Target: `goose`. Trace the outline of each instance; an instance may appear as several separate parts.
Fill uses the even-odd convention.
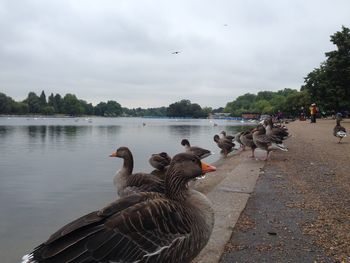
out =
[[[225,131],[222,131],[219,133],[223,135],[222,139],[223,138],[224,138],[230,141],[233,141],[231,140],[235,139],[235,137],[230,135],[227,135]]]
[[[214,213],[211,203],[207,197],[200,192],[187,188],[188,182],[208,172],[215,171],[215,167],[202,163],[198,157],[189,153],[180,153],[173,158],[167,173],[166,182],[166,192],[162,194],[153,192],[142,192],[133,194],[120,199],[108,205],[99,211],[95,211],[81,217],[66,225],[50,236],[48,240],[37,247],[29,254],[22,257],[22,263],[85,262],[93,263],[102,262],[147,262],[188,263],[197,256],[207,243],[211,235],[214,223]]]
[[[255,150],[257,147],[254,142],[253,139],[252,133],[250,131],[246,131],[242,133],[240,137],[240,140],[243,146],[243,150],[244,150],[246,146],[250,147],[252,151],[252,158],[255,158]]]
[[[188,152],[192,153],[196,155],[201,159],[205,158],[214,153],[206,149],[201,148],[196,146],[191,146],[188,140],[187,139],[183,139],[181,142],[181,145],[185,146],[186,153],[187,152]]]
[[[161,171],[165,169],[165,167],[169,165],[171,160],[171,158],[166,152],[162,152],[157,154],[152,154],[149,160],[150,165],[156,169],[160,170]]]
[[[214,140],[220,149],[222,149],[224,156],[227,157],[228,153],[232,151],[232,148],[236,145],[231,141],[226,139],[225,137],[221,138],[220,139],[219,135],[215,135],[214,138]]]
[[[343,138],[347,136],[347,135],[345,127],[341,126],[340,121],[342,121],[338,118],[337,117],[336,124],[333,130],[333,134],[334,136],[339,138],[338,144],[339,143],[341,143],[341,141]]]
[[[287,128],[281,127],[275,127],[273,124],[272,118],[267,118],[269,119],[264,120],[265,130],[266,128],[266,134],[270,136],[270,135],[275,136],[276,136],[282,140],[284,140],[290,137],[291,135],[288,133]]]
[[[132,174],[134,162],[133,161],[133,156],[130,150],[126,147],[120,147],[114,152],[109,157],[116,157],[121,158],[124,160],[122,168],[118,170],[113,180],[114,184],[117,189],[117,192],[120,197],[136,192],[143,191],[151,191],[163,193],[165,191],[164,184],[163,180],[151,174],[142,173],[138,173]]]
[[[244,150],[243,144],[240,139],[240,138],[243,133],[244,132],[240,132],[236,133],[234,137],[234,141],[236,141],[239,145],[239,149],[243,148],[241,149]]]
[[[259,124],[256,129],[253,130],[253,141],[256,146],[261,149],[267,151],[267,154],[265,160],[267,160],[271,151],[277,149],[284,151],[288,151],[288,149],[282,143],[282,139],[281,141],[278,137],[270,136],[266,135],[266,131],[263,125]]]

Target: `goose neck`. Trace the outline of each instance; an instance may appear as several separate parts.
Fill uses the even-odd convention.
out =
[[[133,168],[133,156],[130,154],[126,154],[128,155],[124,156],[123,167],[122,169],[125,175],[129,175],[132,174]]]
[[[177,171],[171,167],[169,167],[166,177],[165,182],[165,192],[167,197],[171,199],[181,201],[185,200],[188,193],[188,188],[187,181],[182,175],[181,171]]]

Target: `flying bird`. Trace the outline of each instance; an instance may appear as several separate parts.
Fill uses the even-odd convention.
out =
[[[172,54],[179,54],[181,52],[179,51],[174,51],[176,52],[172,52]]]

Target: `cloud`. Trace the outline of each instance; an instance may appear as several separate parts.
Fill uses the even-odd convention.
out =
[[[23,99],[29,91],[39,92],[43,89],[48,93],[74,93],[80,98],[93,103],[114,99],[126,107],[151,107],[166,106],[175,101],[184,98],[205,106],[219,107],[247,92],[255,93],[261,90],[276,90],[286,88],[300,88],[306,74],[323,61],[325,52],[334,49],[329,40],[330,35],[341,29],[341,25],[349,26],[350,18],[347,11],[350,7],[350,1],[340,0],[335,2],[323,1],[251,1],[179,1],[175,2],[123,0],[117,1],[54,1],[32,0],[26,1],[9,0],[0,2],[0,33],[2,37],[0,44],[0,90],[17,99]],[[170,53],[180,51],[177,55]]]

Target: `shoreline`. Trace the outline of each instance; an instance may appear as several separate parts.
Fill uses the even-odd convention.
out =
[[[204,193],[212,201],[215,214],[215,222],[212,234],[208,243],[201,253],[191,262],[200,263],[213,263],[219,261],[224,251],[225,247],[231,236],[233,228],[246,205],[249,198],[254,189],[257,180],[265,162],[260,160],[252,159],[250,149],[243,152],[237,152],[225,158],[221,158],[212,164],[217,166],[217,171],[208,175],[208,179],[197,182],[193,188]],[[257,149],[256,156],[263,159],[264,152]]]

